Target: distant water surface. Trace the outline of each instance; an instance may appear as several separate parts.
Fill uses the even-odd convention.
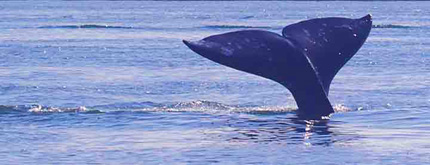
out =
[[[430,2],[225,2],[81,1],[2,1],[0,5],[0,143],[0,161],[6,164],[180,164],[422,164],[430,163],[430,21]],[[308,19],[323,17],[340,17],[359,18],[369,13],[373,15],[374,25],[368,40],[359,51],[337,75],[332,84],[329,98],[337,111],[329,121],[305,121],[297,119],[294,112],[296,105],[290,93],[280,85],[272,81],[222,66],[201,57],[182,44],[181,39],[197,40],[210,35],[245,29],[260,29],[280,33],[285,25]]]

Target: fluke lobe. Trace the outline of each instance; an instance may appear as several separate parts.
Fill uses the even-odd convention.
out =
[[[330,84],[336,74],[347,61],[356,53],[366,40],[370,32],[372,25],[371,14],[359,19],[338,18],[336,17],[312,19],[289,25],[283,28],[282,35],[267,31],[259,30],[245,30],[232,32],[210,36],[199,41],[192,42],[184,40],[183,42],[192,50],[204,57],[213,61],[232,68],[267,78],[280,83],[290,91],[295,99],[298,107],[298,117],[306,119],[320,119],[328,117],[334,110],[327,97],[329,93]]]

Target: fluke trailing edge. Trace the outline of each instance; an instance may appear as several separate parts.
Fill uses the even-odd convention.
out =
[[[218,35],[213,35],[196,42],[183,41],[190,49],[204,57],[216,62],[230,67],[239,70],[261,76],[275,81],[281,84],[285,87],[290,90],[298,106],[298,115],[303,118],[310,119],[320,119],[330,115],[334,111],[327,97],[329,93],[330,84],[335,75],[348,60],[356,53],[366,40],[372,27],[371,15],[368,15],[359,19],[335,18],[321,18],[308,20],[286,26],[282,32],[282,36],[272,32],[259,30],[247,30],[231,32]]]

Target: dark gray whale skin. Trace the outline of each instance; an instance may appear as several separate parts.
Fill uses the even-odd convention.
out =
[[[282,36],[272,32],[260,30],[245,30],[232,32],[210,36],[199,41],[192,42],[184,40],[183,41],[190,49],[202,56],[213,61],[232,68],[257,75],[278,82],[289,90],[295,99],[298,107],[297,113],[299,118],[308,119],[324,119],[334,112],[333,108],[327,97],[329,93],[330,84],[336,74],[359,49],[364,43],[370,32],[372,25],[371,14],[358,19],[338,18],[337,17],[313,19],[300,22],[286,26],[282,32]]]

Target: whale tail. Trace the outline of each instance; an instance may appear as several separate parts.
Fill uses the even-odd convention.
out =
[[[221,64],[228,66],[232,68],[250,73],[276,81],[288,89],[292,94],[297,104],[299,116],[308,119],[320,119],[333,113],[334,111],[327,97],[329,92],[330,83],[336,74],[340,69],[359,49],[368,37],[372,25],[371,16],[369,15],[359,19],[335,18],[327,18],[313,19],[286,26],[282,32],[282,36],[272,32],[257,30],[247,30],[232,32],[210,36],[199,41],[192,42],[188,41],[183,41],[190,49],[204,57]]]

